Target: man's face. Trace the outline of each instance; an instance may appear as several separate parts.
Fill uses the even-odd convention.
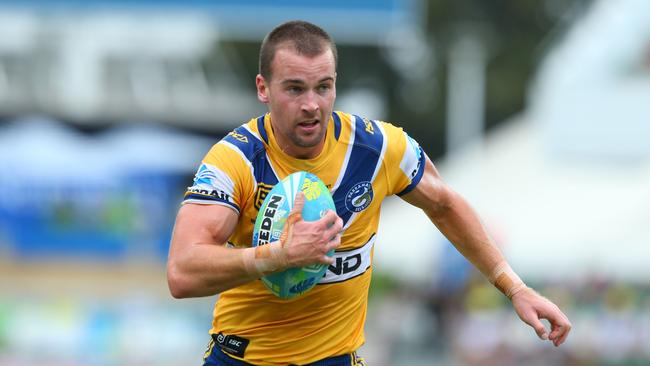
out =
[[[256,82],[259,100],[268,105],[271,116],[272,125],[278,144],[287,154],[299,158],[311,158],[317,156],[323,148],[326,131],[336,96],[335,82],[336,74],[334,57],[329,47],[325,47],[325,52],[314,57],[303,56],[296,53],[290,46],[278,46],[271,67],[271,80],[264,79],[261,75],[257,75]]]

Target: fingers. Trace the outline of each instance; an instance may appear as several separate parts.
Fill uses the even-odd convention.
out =
[[[285,225],[279,239],[282,246],[286,246],[292,240],[293,234],[293,228],[294,224],[302,219],[302,211],[305,201],[304,193],[300,191],[296,194],[296,198],[294,200],[294,205],[288,217]]]
[[[328,210],[319,221],[323,230],[323,239],[330,242],[334,240],[341,232],[343,226],[343,222],[341,218],[332,210]]]
[[[559,321],[551,321],[552,326],[551,327],[552,331],[549,334],[544,326],[540,320],[536,317],[532,317],[530,321],[523,320],[533,328],[540,339],[545,340],[549,340],[553,342],[554,346],[558,346],[565,342],[565,341],[568,336],[571,329],[571,325],[566,317]]]
[[[337,215],[335,211],[331,210],[328,210],[321,218],[320,220],[325,227],[326,228],[334,228],[336,232],[338,232],[342,229],[343,223],[341,218]]]
[[[339,247],[341,240],[341,233],[337,233],[334,237],[332,237],[325,247],[324,249],[326,253],[328,253],[333,250],[334,250]],[[321,263],[331,265],[335,262],[334,258],[329,256],[326,254],[322,256]]]
[[[538,337],[543,340],[547,340],[549,336],[547,331],[545,327],[538,317],[533,314],[529,314],[532,316],[528,316],[522,320],[526,323],[532,327],[535,331]]]
[[[305,197],[303,192],[299,191],[296,195],[293,206],[289,215],[289,220],[292,222],[298,221],[302,216],[302,211],[304,207],[305,201]],[[295,217],[299,217],[296,220]],[[294,218],[292,221],[292,217]]]
[[[333,265],[335,261],[333,257],[330,257],[326,255],[324,255],[321,260],[321,263],[328,265]]]
[[[547,301],[547,306],[540,309],[538,317],[546,319],[551,323],[551,332],[549,335],[549,340],[551,340],[556,347],[562,344],[567,338],[571,328],[571,323],[564,313],[555,305]]]
[[[513,304],[521,320],[533,328],[538,337],[543,340],[548,340],[548,333],[544,325],[540,320],[543,317],[541,309],[544,305],[544,299],[532,289],[524,291],[520,291],[517,295],[512,297]]]
[[[553,342],[556,347],[562,344],[567,338],[572,326],[570,322],[566,316],[558,309],[553,315],[554,316],[553,320],[548,317],[552,325],[552,331],[549,336],[549,339]]]
[[[338,233],[333,236],[332,236],[330,240],[327,244],[325,249],[328,252],[335,249],[339,247],[341,240],[341,235],[342,234]]]
[[[548,300],[531,291],[532,296],[527,299],[523,298],[518,299],[524,302],[528,302],[527,309],[523,310],[520,314],[521,319],[532,327],[540,339],[552,341],[556,347],[562,344],[566,339],[571,329],[571,323],[564,313],[555,305]],[[547,319],[551,325],[551,329],[550,334],[540,319]]]
[[[556,347],[560,345],[565,342],[565,341],[568,336],[571,329],[571,325],[570,323],[567,327],[563,327],[563,332],[559,333],[560,334],[558,338],[555,341],[554,339],[554,344]]]
[[[328,211],[324,217],[323,216],[323,221],[325,225],[325,229],[323,233],[323,238],[331,243],[338,239],[338,242],[340,242],[340,238],[341,230],[343,226],[343,222],[341,218],[336,215],[333,211]],[[338,247],[338,244],[335,246]],[[328,249],[334,249],[330,248]]]
[[[320,262],[324,264],[330,265],[334,264],[334,258],[327,255],[329,252],[334,250],[340,246],[341,240],[342,235],[340,230],[342,226],[342,221],[337,215],[335,221],[324,231],[323,236],[323,240],[325,241],[325,245],[322,250],[326,253],[321,258]]]
[[[563,326],[558,326],[553,330],[549,336],[549,340],[551,340],[556,347],[560,345],[564,342],[568,335],[569,334],[570,326],[565,326],[561,325]]]

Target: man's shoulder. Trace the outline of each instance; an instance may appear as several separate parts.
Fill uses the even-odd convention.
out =
[[[355,132],[365,132],[373,134],[376,132],[383,134],[395,132],[392,130],[397,130],[401,131],[402,129],[390,122],[361,115],[342,111],[333,112],[334,117],[343,123],[346,123],[354,126]]]
[[[264,138],[266,134],[263,130],[263,122],[264,116],[260,116],[249,120],[249,121],[235,128],[222,138],[219,144],[223,144],[242,153],[247,159],[252,161],[255,156],[265,149]]]
[[[345,131],[347,129],[350,135],[354,134],[354,139],[349,140],[355,144],[361,144],[373,147],[380,148],[385,142],[389,142],[395,139],[399,139],[403,132],[402,128],[396,126],[389,122],[384,121],[346,112],[337,111],[334,113],[336,122],[336,117],[344,127],[340,128]]]

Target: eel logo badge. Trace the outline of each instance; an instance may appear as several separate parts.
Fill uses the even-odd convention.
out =
[[[356,183],[348,192],[345,197],[345,205],[347,209],[351,212],[358,212],[362,211],[368,207],[372,201],[374,194],[371,182],[367,181]]]

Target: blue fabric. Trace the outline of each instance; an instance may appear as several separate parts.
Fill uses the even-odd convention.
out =
[[[243,361],[241,361],[233,358],[224,353],[219,347],[215,345],[209,355],[205,360],[203,366],[255,366],[251,364]],[[321,360],[305,365],[306,366],[348,366],[352,365],[353,355],[349,354],[337,356]]]
[[[419,159],[419,170],[415,176],[412,179],[411,183],[407,187],[396,195],[401,196],[410,192],[415,188],[420,181],[423,176],[425,170],[426,160],[426,155],[423,149],[419,147],[420,152]]]
[[[240,126],[222,139],[232,144],[238,148],[242,153],[252,164],[256,181],[265,183],[272,186],[276,184],[279,180],[272,168],[268,160],[264,144],[244,127]],[[265,130],[260,133],[264,136],[267,134]],[[258,117],[258,127],[260,124],[260,120]],[[263,117],[259,117],[262,118],[262,126],[263,124]]]
[[[265,115],[263,115],[257,118],[257,124],[258,130],[261,136],[265,143],[269,144],[268,134],[266,130],[264,125],[264,121]]]
[[[367,183],[367,187],[371,189],[370,194],[372,194],[372,185],[373,177],[376,167],[382,163],[379,159],[380,158],[384,137],[374,121],[365,120],[355,115],[355,132],[354,142],[347,166],[342,180],[340,185],[333,194],[333,199],[335,203],[337,214],[343,220],[344,226],[352,216],[354,212],[348,209],[345,201],[350,199],[349,194],[353,188],[363,182]],[[370,127],[365,124],[368,123]]]

